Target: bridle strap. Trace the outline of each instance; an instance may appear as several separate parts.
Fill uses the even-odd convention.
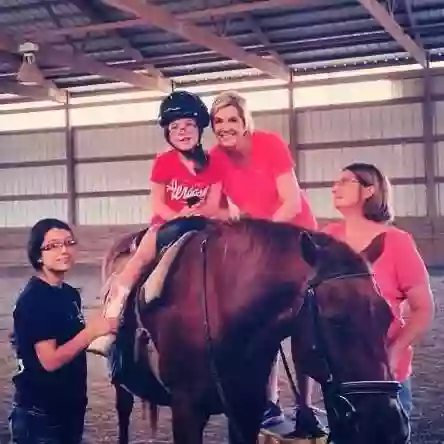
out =
[[[324,363],[327,370],[327,376],[324,381],[323,385],[328,385],[330,391],[341,382],[336,378],[338,373],[336,369],[329,349],[327,340],[324,329],[322,327],[322,322],[319,310],[319,306],[316,300],[316,289],[321,285],[332,281],[363,277],[369,277],[373,275],[369,272],[360,272],[362,273],[339,274],[331,275],[324,278],[320,277],[320,275],[316,275],[310,279],[308,281],[303,304],[307,305],[313,324],[313,329],[315,337],[315,342],[313,346],[313,350],[319,350],[319,354]]]

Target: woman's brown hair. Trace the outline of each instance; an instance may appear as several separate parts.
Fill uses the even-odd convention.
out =
[[[363,216],[369,220],[377,222],[393,222],[393,213],[390,202],[391,186],[387,177],[373,164],[361,163],[354,163],[347,166],[343,169],[349,171],[354,175],[361,186],[366,187],[372,186],[374,189],[374,193],[366,199],[363,205]]]

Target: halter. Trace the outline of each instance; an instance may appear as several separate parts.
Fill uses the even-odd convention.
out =
[[[373,276],[370,272],[331,275],[324,278],[318,274],[313,277],[308,281],[303,304],[307,306],[313,323],[314,339],[313,350],[318,352],[319,357],[323,360],[327,373],[325,380],[321,382],[325,406],[328,418],[330,432],[328,438],[328,443],[333,441],[337,444],[358,442],[357,437],[359,433],[359,425],[356,419],[356,408],[348,396],[357,394],[368,395],[397,395],[401,389],[401,385],[395,381],[359,381],[343,382],[338,377],[338,372],[331,356],[322,322],[316,297],[316,289],[321,285],[331,281]]]

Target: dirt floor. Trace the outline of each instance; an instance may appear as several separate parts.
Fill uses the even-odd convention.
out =
[[[415,409],[412,422],[413,432],[413,444],[433,444],[444,443],[444,411],[442,407],[442,394],[444,390],[444,364],[442,360],[444,356],[444,315],[441,302],[444,298],[444,276],[435,276],[432,281],[437,304],[437,312],[432,330],[416,351],[413,382]],[[29,270],[0,270],[0,444],[7,444],[9,440],[7,418],[10,407],[11,391],[10,377],[14,369],[14,361],[8,338],[11,327],[11,313],[15,299],[20,289],[27,281]],[[114,408],[114,393],[108,381],[105,363],[101,357],[89,356],[89,402],[85,438],[85,443],[91,444],[116,443],[117,421]],[[79,269],[70,276],[69,282],[82,290],[82,295],[86,314],[98,307],[99,274],[98,269]],[[149,424],[143,420],[141,406],[136,404],[131,430],[131,444],[149,443]],[[205,432],[205,444],[226,443],[225,419],[221,416],[212,419]],[[170,418],[168,408],[161,411],[161,427],[155,443],[171,443]],[[284,406],[291,407],[291,399],[288,386],[283,378],[282,383]]]

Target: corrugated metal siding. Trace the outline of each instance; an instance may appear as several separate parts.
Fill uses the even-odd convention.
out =
[[[347,82],[336,84],[314,86],[296,87],[294,93],[294,106],[297,108],[354,103],[372,102],[409,97],[419,97],[422,93],[422,81],[419,79],[407,79],[403,81],[399,80],[380,79],[362,82]]]
[[[444,134],[444,101],[438,101],[440,102],[436,102],[435,109],[435,133],[438,134]]]
[[[44,167],[32,167],[8,169],[0,169],[0,195],[28,195],[62,193],[66,193],[67,189],[66,170],[65,166],[46,166]]]
[[[78,192],[107,191],[119,191],[141,189],[149,189],[152,164],[154,162],[150,161],[126,161],[118,162],[98,163],[78,164],[76,167],[76,186]]]
[[[422,112],[420,104],[399,104],[397,105],[375,106],[358,108],[327,110],[317,110],[305,111],[298,113],[298,142],[304,144],[373,139],[422,136]]]
[[[126,126],[118,126],[98,128],[84,128],[75,130],[75,145],[76,157],[80,159],[98,157],[113,157],[127,155],[154,154],[165,149],[166,145],[163,132],[156,124],[145,124]]]
[[[108,103],[104,106],[100,105],[96,106],[80,107],[72,109],[71,114],[71,122],[74,127],[78,127],[98,125],[118,125],[124,123],[145,122],[156,119],[160,103],[159,101],[140,101],[142,102],[122,103],[118,104]]]
[[[80,198],[78,202],[79,224],[84,225],[111,225],[134,224],[148,224],[151,216],[149,201],[149,196],[127,196],[123,197],[89,198]]]
[[[44,110],[28,111],[21,113],[15,113],[7,114],[9,113],[0,114],[0,128],[3,130],[7,129],[7,131],[24,131],[48,129],[59,128],[63,128],[65,125],[65,113],[63,109],[61,110]]]
[[[432,86],[432,93],[435,94],[444,94],[444,77],[442,76],[435,76],[433,77]]]
[[[426,216],[426,204],[425,185],[395,185],[392,191],[392,202],[395,214],[398,217],[408,216],[412,217],[417,216]],[[331,193],[331,189],[327,188],[315,188],[306,190],[309,199],[313,207],[316,217],[323,218],[336,218],[339,214],[334,208]]]
[[[276,133],[280,135],[285,141],[290,142],[289,114],[286,110],[278,113],[266,114],[261,114],[254,117],[254,121],[255,127],[259,130],[263,130]]]
[[[444,141],[442,141],[436,143],[436,150],[437,156],[436,169],[435,173],[439,176],[444,176]]]
[[[363,162],[372,163],[379,167],[390,178],[424,177],[425,172],[422,149],[423,145],[419,144],[405,144],[403,145],[369,146],[370,147],[347,147],[340,149],[303,150],[298,153],[299,173],[299,179],[304,182],[312,182],[331,181],[336,179],[341,169],[350,163],[358,161]]]
[[[5,162],[16,162],[39,161],[61,159],[65,159],[65,133],[62,131],[52,132],[46,132],[15,134],[0,134],[0,163]]]
[[[440,215],[444,215],[444,184],[442,183],[441,183],[437,185],[437,201],[438,211]]]
[[[64,199],[53,199],[49,200],[37,200],[29,201],[7,202],[0,202],[0,227],[28,227],[33,225],[41,218],[53,217],[65,220],[67,219],[67,201]]]

